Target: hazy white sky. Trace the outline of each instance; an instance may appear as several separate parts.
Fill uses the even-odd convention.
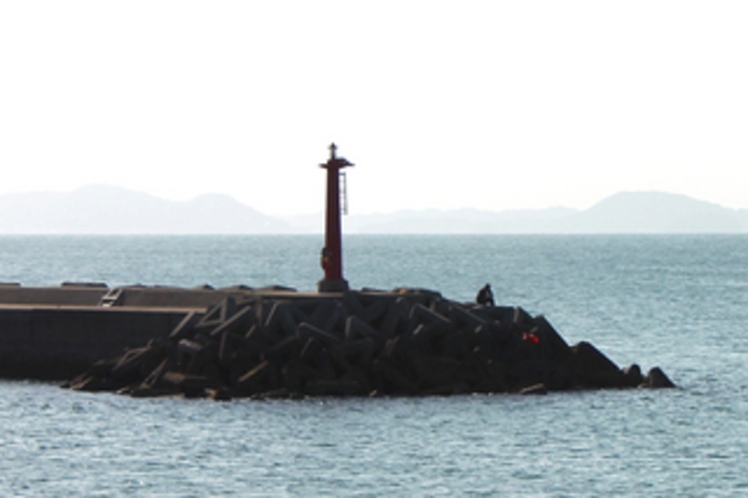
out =
[[[584,208],[620,190],[657,190],[681,193],[735,208],[748,208],[748,2],[630,1],[283,1],[11,1],[0,2],[0,193],[46,190],[66,191],[96,182],[118,185],[181,201],[203,193],[226,193],[270,215],[321,212],[325,172],[316,166],[327,159],[329,142],[336,141],[340,154],[357,165],[347,173],[351,213],[389,212],[399,209],[474,207],[493,210],[563,206]]]

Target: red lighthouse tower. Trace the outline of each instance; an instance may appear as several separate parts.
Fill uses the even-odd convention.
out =
[[[343,278],[342,269],[342,242],[340,192],[340,169],[354,165],[343,158],[336,157],[337,146],[333,143],[329,146],[330,154],[328,161],[319,166],[327,170],[327,187],[325,229],[325,244],[321,256],[321,265],[324,270],[324,278],[318,284],[318,292],[339,292],[348,290],[348,282]]]

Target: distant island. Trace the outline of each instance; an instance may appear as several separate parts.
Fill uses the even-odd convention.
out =
[[[112,186],[93,185],[67,193],[53,192],[40,192],[0,195],[0,234],[284,234],[323,233],[323,213],[281,217],[267,215],[226,195],[204,195],[185,202],[170,201],[140,192]],[[604,199],[588,209],[555,208],[496,212],[476,209],[400,211],[386,214],[352,215],[345,218],[344,228],[347,233],[376,234],[645,234],[748,233],[748,210],[727,208],[683,195],[659,192],[621,192]]]

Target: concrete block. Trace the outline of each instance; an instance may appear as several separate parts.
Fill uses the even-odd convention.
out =
[[[189,311],[169,335],[170,340],[178,341],[183,338],[191,336],[194,332],[193,330],[195,325],[203,318],[203,314],[195,311]]]
[[[201,353],[204,347],[204,345],[196,341],[188,339],[181,339],[177,345],[177,352],[182,353],[189,356],[193,356]]]
[[[581,372],[594,372],[614,374],[622,374],[617,365],[590,343],[583,341],[572,347],[574,366]]]
[[[675,385],[659,367],[655,367],[650,369],[641,386],[649,388],[675,388]]]
[[[468,354],[471,349],[468,345],[466,338],[472,331],[472,329],[466,328],[460,328],[462,329],[451,330],[443,336],[440,342],[440,347],[436,350],[441,356],[446,356],[460,360],[464,359]]]
[[[435,356],[423,357],[418,356],[413,360],[414,368],[419,385],[426,387],[435,387],[445,385],[450,385],[464,380],[460,378],[461,367],[461,363],[452,358]]]
[[[568,344],[546,319],[542,316],[537,316],[534,320],[534,327],[529,331],[539,338],[539,344],[543,351],[543,356],[550,361],[566,361],[571,354],[571,350]]]
[[[449,328],[439,323],[432,323],[428,324],[420,323],[407,337],[412,346],[419,352],[429,352],[429,354],[438,351],[439,345],[445,334],[448,333]]]
[[[389,384],[387,391],[388,394],[399,395],[417,395],[419,392],[418,382],[409,375],[395,365],[384,364],[382,369],[383,373],[383,377]]]
[[[350,370],[354,367],[359,367],[364,370],[368,369],[374,356],[376,345],[375,341],[369,337],[354,341],[348,341],[330,346],[328,350],[331,356],[346,363],[345,370]]]
[[[583,387],[606,388],[613,388],[626,387],[627,379],[621,371],[615,364],[596,348],[591,344],[587,342],[581,342],[571,348],[572,352],[570,359],[570,367],[576,379],[576,383]]]
[[[110,375],[115,378],[120,379],[124,382],[129,383],[144,379],[148,374],[154,370],[163,359],[163,348],[146,346],[129,350],[121,356],[111,370]]]
[[[453,381],[433,387],[423,388],[419,390],[419,395],[430,396],[450,396],[467,394],[473,392],[471,388],[467,383],[459,381]]]
[[[513,325],[521,327],[525,326],[529,326],[532,324],[533,320],[532,316],[528,313],[521,307],[515,307],[512,316],[511,320]]]
[[[227,331],[224,331],[220,337],[218,351],[218,358],[219,364],[226,366],[228,365],[233,354],[237,346],[247,341]]]
[[[197,390],[201,391],[212,386],[216,386],[217,381],[203,375],[195,375],[187,374],[180,372],[171,370],[164,373],[161,379],[163,383],[171,384],[179,388],[184,392]]]
[[[541,383],[545,384],[546,380],[549,378],[550,370],[550,365],[544,361],[532,360],[525,360],[509,365],[507,376],[509,382],[512,390],[518,390],[525,387]]]
[[[341,342],[341,338],[338,337],[309,323],[304,322],[298,325],[298,337],[303,342],[312,337],[320,341],[324,344],[336,344]]]
[[[335,313],[335,309],[338,305],[338,301],[326,300],[315,300],[316,307],[301,320],[296,320],[300,322],[304,321],[326,330],[330,330],[328,323],[330,319]]]
[[[230,317],[235,313],[236,303],[234,299],[230,297],[226,297],[219,303],[211,307],[202,318],[195,326],[196,331],[207,334],[214,329],[225,322]]]
[[[622,369],[623,374],[626,379],[626,384],[631,387],[636,387],[640,385],[644,382],[644,376],[642,375],[640,366],[636,364],[633,364],[629,366]]]
[[[317,373],[305,363],[299,359],[294,359],[286,363],[281,370],[281,374],[286,388],[291,392],[303,393],[307,382],[318,377]]]
[[[272,388],[274,387],[270,387],[272,383],[272,372],[271,374],[272,367],[269,361],[263,361],[251,369],[237,380],[236,389],[244,395],[258,393]]]
[[[255,317],[254,310],[251,306],[247,306],[232,315],[211,331],[210,335],[217,337],[226,332],[233,334],[244,334],[253,325]]]
[[[301,344],[296,334],[285,338],[264,351],[261,355],[261,358],[278,364],[282,364],[290,360],[298,354],[301,348]]]
[[[244,342],[241,347],[259,355],[266,349],[270,347],[273,343],[264,332],[264,327],[258,324],[254,324],[247,332],[244,338]]]
[[[538,383],[521,389],[518,394],[525,395],[547,395],[548,391],[547,387],[542,383]]]
[[[310,337],[306,341],[298,356],[300,360],[313,369],[316,374],[315,377],[325,380],[332,380],[336,378],[335,370],[332,363],[328,351],[322,341],[314,337]]]
[[[140,385],[141,387],[148,388],[156,386],[160,382],[161,378],[165,372],[169,370],[173,363],[169,358],[164,358],[160,364],[146,377]]]
[[[359,293],[352,291],[347,291],[343,293],[343,304],[351,314],[357,316],[362,317],[365,312],[365,308],[359,300]]]
[[[395,364],[404,365],[408,363],[410,358],[410,346],[402,336],[400,337],[395,337],[387,340],[384,345],[381,351],[380,356],[389,362]]]
[[[384,339],[381,333],[373,327],[360,318],[354,315],[351,315],[346,318],[345,325],[345,341],[354,341],[363,338],[370,338],[376,341],[380,341]]]
[[[261,391],[254,394],[249,399],[256,400],[281,399],[298,399],[297,394],[291,392],[285,387],[274,387],[274,388]]]
[[[434,324],[438,324],[446,327],[450,327],[451,323],[449,319],[435,312],[422,304],[415,304],[410,311],[409,319],[413,320],[417,323]]]
[[[458,327],[465,326],[476,327],[484,324],[488,321],[484,318],[459,305],[453,305],[449,307],[448,315],[453,325]]]
[[[284,338],[290,336],[296,335],[297,331],[297,323],[294,319],[287,303],[283,302],[276,302],[273,305],[265,321],[265,329],[277,338]]]
[[[369,324],[374,324],[382,318],[391,305],[393,299],[379,296],[375,296],[372,300],[370,297],[370,303],[364,309],[360,316],[363,321]]]
[[[329,381],[321,380],[312,380],[307,383],[305,387],[305,393],[314,396],[362,396],[368,394],[367,390],[357,380],[333,380]]]

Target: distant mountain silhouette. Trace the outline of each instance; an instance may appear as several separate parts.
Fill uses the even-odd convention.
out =
[[[658,192],[622,192],[606,198],[588,209],[555,224],[554,231],[565,233],[734,233],[748,231],[748,213],[744,210],[733,210],[708,202],[694,199],[684,195]]]
[[[46,192],[0,195],[0,233],[49,234],[231,234],[260,233],[287,233],[294,230],[286,222],[265,215],[225,195],[205,195],[186,202],[169,201],[144,193],[111,186],[96,185],[84,187],[69,193]]]
[[[268,216],[225,195],[204,195],[187,202],[168,201],[151,195],[118,187],[96,185],[82,188],[69,193],[45,192],[0,195],[0,234],[244,234],[321,233],[323,229],[323,214],[319,213],[279,218]],[[345,233],[431,234],[506,233],[526,234],[531,233],[748,233],[748,210],[733,210],[682,195],[657,192],[622,192],[607,198],[584,211],[565,208],[495,212],[475,209],[402,211],[386,214],[354,215],[343,218]]]
[[[748,233],[748,210],[734,210],[683,195],[658,192],[622,192],[606,198],[588,209],[581,211],[565,208],[495,212],[466,209],[450,211],[425,210],[421,211],[403,211],[385,215],[352,216],[345,224],[349,232],[370,233],[556,233],[564,234],[589,233]]]

